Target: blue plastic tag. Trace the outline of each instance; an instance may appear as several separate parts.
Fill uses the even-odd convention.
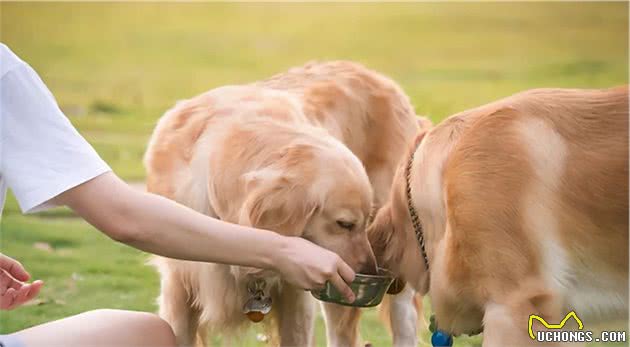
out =
[[[453,344],[453,339],[451,335],[445,332],[438,330],[437,330],[432,334],[431,338],[431,342],[433,347],[451,347]]]

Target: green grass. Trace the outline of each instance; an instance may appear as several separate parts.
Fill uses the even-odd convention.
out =
[[[411,97],[418,114],[427,115],[436,122],[452,113],[533,87],[604,87],[628,83],[628,7],[627,3],[517,3],[296,4],[98,3],[4,3],[0,3],[0,38],[40,73],[71,120],[119,175],[129,180],[141,180],[144,176],[141,160],[147,140],[158,116],[179,99],[190,97],[213,87],[257,80],[313,59],[352,59],[363,63],[396,79]],[[14,199],[10,197],[1,223],[2,251],[23,261],[35,276],[46,281],[39,305],[0,314],[0,332],[8,332],[94,308],[107,307],[154,311],[158,287],[157,274],[144,264],[147,255],[109,241],[84,222],[71,218],[68,210],[55,210],[40,217],[20,215]],[[374,310],[368,310],[361,324],[363,336],[381,347],[391,343]],[[480,339],[459,338],[456,346],[479,345]],[[32,247],[37,241],[53,245],[52,253]],[[321,318],[317,324],[318,346],[325,342]],[[251,331],[244,340],[249,345],[259,345]],[[428,336],[423,332],[424,346]]]

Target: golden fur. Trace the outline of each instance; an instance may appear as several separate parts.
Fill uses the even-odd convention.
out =
[[[397,161],[419,127],[406,95],[392,81],[357,64],[346,62],[309,63],[309,64],[251,85],[221,87],[180,103],[164,115],[158,124],[151,139],[145,160],[148,189],[212,216],[231,222],[265,228],[289,235],[302,236],[336,252],[357,271],[371,271],[374,262],[364,229],[372,205],[380,206],[388,196]],[[160,313],[172,326],[181,345],[189,345],[204,338],[208,328],[228,333],[242,327],[246,320],[240,311],[244,302],[246,281],[253,276],[263,276],[273,283],[271,292],[281,345],[307,345],[312,342],[313,301],[308,293],[294,288],[267,273],[233,266],[187,262],[158,257],[154,262],[162,275],[162,291],[160,299]],[[329,340],[341,345],[358,345],[358,309],[336,315],[339,306],[326,306],[327,320]],[[340,232],[335,222],[340,219],[355,222],[355,232]]]
[[[411,179],[412,199],[422,222],[430,269],[426,272],[410,219],[406,200],[404,167],[410,155],[399,166],[388,203],[379,211],[369,231],[376,255],[422,293],[429,293],[439,328],[455,334],[468,333],[484,329],[484,346],[528,346],[537,344],[527,336],[527,320],[530,314],[537,314],[556,324],[569,310],[575,310],[585,323],[617,317],[627,318],[628,290],[628,87],[599,90],[549,89],[531,90],[452,116],[431,130],[422,132],[417,136]]]
[[[374,191],[374,210],[380,208],[389,196],[391,185],[398,162],[406,150],[407,143],[411,141],[419,129],[426,129],[432,126],[429,119],[416,116],[408,98],[399,86],[390,79],[355,63],[343,61],[321,63],[309,63],[304,66],[294,68],[257,84],[263,87],[289,91],[301,99],[305,116],[315,125],[323,128],[346,145],[364,164]],[[422,300],[413,300],[414,292],[408,285],[400,295],[386,297],[382,305],[383,317],[390,316],[386,324],[392,327],[394,347],[403,347],[417,344],[416,323]],[[359,331],[360,310],[331,304],[323,304],[328,336],[328,347],[362,346]]]

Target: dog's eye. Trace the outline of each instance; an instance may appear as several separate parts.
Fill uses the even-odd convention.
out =
[[[337,220],[337,225],[344,229],[351,230],[355,227],[355,223],[351,222],[344,221],[340,220]]]

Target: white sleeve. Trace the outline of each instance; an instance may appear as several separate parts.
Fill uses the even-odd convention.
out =
[[[19,65],[4,74],[0,78],[0,149],[0,174],[16,197],[23,212],[30,213],[53,207],[49,200],[63,192],[111,170],[84,138],[75,129],[59,108],[51,93],[33,69],[21,60]]]

